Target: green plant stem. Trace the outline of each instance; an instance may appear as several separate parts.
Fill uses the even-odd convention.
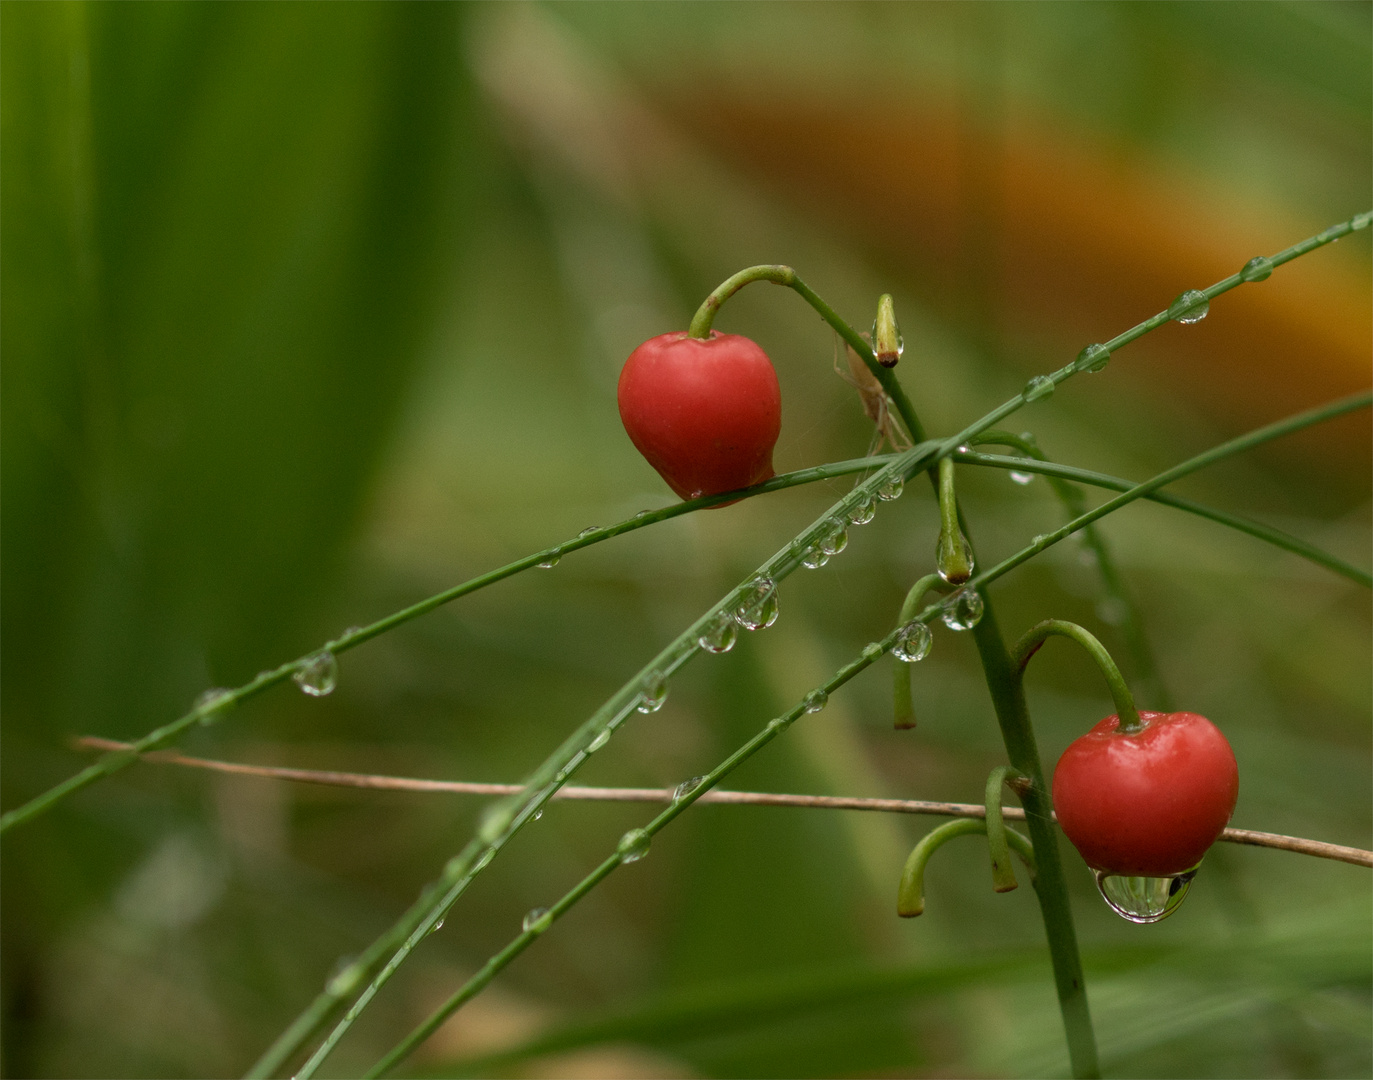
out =
[[[535,925],[518,936],[494,956],[433,1014],[385,1057],[366,1075],[370,1078],[382,1076],[430,1035],[455,1011],[479,992],[507,965],[598,883],[624,862],[621,852],[617,850],[560,899]],[[747,760],[789,728],[792,723],[807,713],[804,698],[785,713],[773,720],[707,774],[699,784],[662,811],[645,826],[643,831],[654,836]],[[872,644],[818,687],[828,695],[836,691],[890,650],[898,631],[894,629],[882,642]],[[298,1080],[306,1080],[310,1074],[303,1070],[297,1074]]]
[[[1023,678],[1028,663],[1050,636],[1063,636],[1078,643],[1090,654],[1105,678],[1116,708],[1121,731],[1136,732],[1142,729],[1142,723],[1132,695],[1112,657],[1096,637],[1079,625],[1065,620],[1045,620],[1033,627],[1017,642],[1012,651],[1012,659],[1019,677]]]
[[[893,668],[893,705],[894,725],[897,730],[908,730],[917,726],[912,697],[910,664],[898,661]],[[930,589],[945,588],[945,583],[936,572],[920,578],[908,592],[900,611],[897,622],[898,627],[902,627],[915,620],[925,595]]]
[[[1074,1078],[1093,1078],[1101,1073],[1083,977],[1071,907],[1060,860],[1057,835],[1052,823],[1052,806],[1020,680],[1005,646],[990,604],[972,631],[1010,762],[1029,782],[1019,791],[1037,864],[1037,894],[1045,928]]]
[[[1365,391],[1291,416],[1218,445],[1126,490],[1116,497],[1081,515],[1050,533],[1036,538],[1035,542],[973,578],[968,587],[978,587],[997,578],[1068,536],[1135,500],[1147,496],[1170,483],[1219,461],[1272,440],[1373,404],[1373,392]]]
[[[923,428],[907,395],[890,370],[880,364],[871,345],[845,321],[787,265],[759,265],[739,271],[723,282],[702,304],[691,321],[687,334],[691,338],[708,339],[717,312],[724,302],[746,285],[758,281],[765,281],[791,288],[818,312],[821,316],[857,353],[882,386],[884,391],[896,406],[914,443],[925,439]]]
[[[934,829],[919,841],[906,861],[898,889],[897,914],[903,918],[919,917],[924,911],[923,879],[929,860],[938,849],[951,840],[963,835],[986,834],[990,837],[989,821],[978,819],[963,819],[944,824]],[[1017,831],[1003,826],[1001,844],[1004,849],[1015,848],[1034,880],[1035,876],[1035,859],[1031,842]],[[1013,873],[1010,888],[1015,888]],[[998,892],[1010,890],[997,888]]]
[[[1306,559],[1366,587],[1373,587],[1373,575],[1295,536],[1257,521],[1162,491],[1152,491],[1142,496],[1147,500],[1196,515],[1244,533]],[[1050,478],[1062,478],[1097,487],[1121,492],[1133,489],[1136,482],[1092,471],[1042,460],[967,452],[954,455],[961,462],[1010,470],[1040,473]],[[1079,510],[1072,516],[1077,516],[1085,511]]]
[[[1120,613],[1119,629],[1131,656],[1138,679],[1146,689],[1146,698],[1159,710],[1172,711],[1172,702],[1152,648],[1146,635],[1140,610],[1128,590],[1100,530],[1094,526],[1087,526],[1082,535],[1084,546],[1092,555],[1107,599]],[[1038,461],[1048,460],[1031,436],[1019,436],[1009,432],[992,430],[983,432],[972,441],[972,445],[998,444],[1011,447]],[[1081,489],[1057,476],[1045,475],[1049,485],[1062,504],[1069,519],[1079,516],[1088,509]],[[966,455],[958,454],[959,461],[966,460]]]
[[[1001,797],[1001,788],[1008,775],[1015,772],[1009,766],[1001,765],[991,771],[985,786],[985,825],[992,865],[993,887],[997,893],[1012,891],[1018,887],[1009,853],[1007,831],[1002,812]]]

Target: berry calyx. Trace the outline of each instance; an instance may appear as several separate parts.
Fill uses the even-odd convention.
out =
[[[782,396],[774,368],[763,350],[747,337],[710,331],[707,338],[694,338],[681,331],[651,338],[632,351],[621,372],[617,394],[622,423],[635,446],[680,498],[691,499],[752,486],[773,476],[772,450],[780,432]]]
[[[1141,712],[1138,731],[1122,730],[1118,716],[1108,716],[1067,748],[1056,766],[1053,781],[1053,802],[1061,827],[1087,863],[1096,870],[1124,876],[1165,877],[1194,868],[1227,825],[1238,796],[1238,770],[1233,751],[1222,733],[1206,718],[1194,713]]]

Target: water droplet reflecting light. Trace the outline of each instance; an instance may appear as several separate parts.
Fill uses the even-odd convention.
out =
[[[836,555],[843,551],[848,541],[847,531],[842,521],[834,521],[822,536],[819,542],[820,549],[828,556]]]
[[[683,781],[673,790],[672,799],[674,804],[683,801],[699,788],[705,781],[707,777],[698,775]]]
[[[957,631],[971,630],[980,622],[984,609],[984,602],[976,590],[965,588],[960,590],[947,600],[941,617],[948,628]]]
[[[877,496],[879,500],[886,502],[894,501],[900,497],[904,490],[904,480],[898,476],[879,487],[877,491]]]
[[[651,835],[642,829],[633,829],[626,832],[622,837],[619,843],[618,848],[622,863],[627,864],[639,861],[648,853],[651,843]]]
[[[233,706],[234,700],[232,691],[221,688],[212,688],[204,691],[195,700],[192,709],[200,714],[198,723],[208,726],[218,721],[227,710]]]
[[[303,692],[310,696],[320,697],[329,695],[336,687],[338,674],[337,662],[332,652],[324,650],[309,657],[293,674],[293,679]]]
[[[828,693],[822,689],[817,688],[806,695],[803,701],[804,713],[811,714],[817,713],[825,708],[828,702]]]
[[[737,640],[738,626],[732,617],[723,613],[704,629],[697,642],[704,650],[716,654],[728,653]]]
[[[1247,261],[1239,273],[1241,280],[1247,282],[1255,282],[1264,281],[1272,275],[1273,265],[1269,258],[1262,256],[1257,256]]]
[[[1035,474],[1013,470],[1010,470],[1008,474],[1010,479],[1015,483],[1019,485],[1026,485],[1032,482],[1035,478]]]
[[[923,622],[915,620],[902,627],[898,633],[892,648],[893,656],[906,663],[918,662],[927,656],[932,644],[932,634],[928,626]]]
[[[735,620],[748,631],[768,628],[776,622],[779,612],[776,583],[769,577],[758,577],[750,583],[734,612]]]
[[[653,672],[646,677],[642,685],[640,693],[640,700],[636,707],[637,711],[647,714],[659,711],[665,702],[668,695],[669,687],[668,680],[661,673]]]
[[[1145,924],[1157,922],[1173,913],[1184,899],[1197,872],[1197,866],[1176,875],[1164,877],[1121,876],[1098,870],[1093,871],[1098,889],[1106,903],[1120,916],[1134,923]]]
[[[863,525],[872,521],[876,512],[876,501],[872,498],[867,498],[852,509],[849,515],[850,522],[854,525]]]
[[[522,921],[522,930],[526,932],[533,931],[544,932],[551,924],[549,909],[541,907],[536,907],[525,914]]]
[[[1110,361],[1111,354],[1105,345],[1098,343],[1087,345],[1076,358],[1075,367],[1078,372],[1097,373],[1104,369]]]
[[[1209,311],[1209,302],[1204,293],[1194,289],[1183,292],[1170,305],[1167,312],[1169,318],[1186,325],[1194,324],[1205,318]]]

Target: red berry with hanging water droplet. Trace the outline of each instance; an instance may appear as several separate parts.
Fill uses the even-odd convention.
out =
[[[623,425],[634,444],[680,498],[688,499],[752,486],[773,476],[772,451],[781,429],[781,394],[775,370],[763,350],[747,337],[713,332],[705,339],[691,338],[685,331],[666,334],[647,340],[632,352],[621,371],[617,396]]]
[[[1068,747],[1057,764],[1053,780],[1053,802],[1061,827],[1088,864],[1096,870],[1122,876],[1161,877],[1178,874],[1195,866],[1228,824],[1238,796],[1238,770],[1233,751],[1222,733],[1206,718],[1194,713],[1141,712],[1142,729],[1134,732],[1120,730],[1118,716],[1107,717]]]

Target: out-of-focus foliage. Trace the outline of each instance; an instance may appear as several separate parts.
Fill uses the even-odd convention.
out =
[[[945,433],[1172,299],[1372,204],[1369,4],[6,5],[0,6],[0,347],[3,351],[3,805],[13,806],[80,767],[69,735],[135,736],[180,713],[206,686],[235,685],[328,637],[507,560],[671,499],[619,428],[613,390],[622,358],[643,338],[683,326],[710,287],[751,262],[788,262],[857,326],[893,291],[907,346],[899,372],[931,432]],[[853,814],[699,807],[659,837],[649,858],[613,876],[417,1054],[415,1072],[569,1076],[1046,1075],[1067,1069],[1031,892],[993,896],[978,844],[951,845],[930,869],[927,915],[898,923],[892,907],[902,857],[928,823]],[[360,794],[138,766],[5,838],[3,854],[4,1071],[8,1075],[186,1076],[239,1073],[322,985],[337,958],[370,942],[468,836],[478,805],[446,797]],[[695,615],[834,501],[840,484],[778,494],[649,529],[474,595],[344,657],[339,690],[321,701],[278,690],[185,741],[189,751],[233,759],[465,779],[516,780]],[[1065,845],[1104,1063],[1110,1075],[1347,1076],[1370,1070],[1369,873],[1253,848],[1214,851],[1178,916],[1144,929],[1114,919]],[[1242,765],[1237,825],[1370,845],[1369,594],[1291,557],[1162,507],[1136,505],[1105,524],[1175,701],[1219,723]],[[1138,479],[1244,429],[1367,384],[1371,348],[1367,231],[1222,298],[1198,327],[1170,326],[1015,417],[1054,458]],[[823,570],[787,580],[778,625],[682,672],[662,713],[634,720],[578,777],[588,783],[669,785],[702,772],[892,623],[907,584],[930,567],[938,521],[928,492],[914,483]],[[920,728],[891,732],[885,663],[730,778],[732,787],[975,800],[1001,745],[969,641],[943,631],[914,674]],[[364,1068],[647,815],[644,807],[559,804],[518,838],[382,995],[325,1070]],[[1369,546],[1369,421],[1359,414],[1187,480],[1186,494],[1271,521],[1365,565]],[[870,437],[855,393],[833,374],[834,337],[792,294],[755,285],[732,300],[717,325],[756,338],[776,361],[785,397],[779,471],[861,454]],[[1049,615],[1083,622],[1131,665],[1078,548],[1066,543],[992,589],[1007,634]],[[1031,675],[1031,702],[1047,764],[1110,705],[1090,662],[1065,647],[1047,649]],[[1047,487],[964,470],[959,489],[984,559],[1006,554],[1061,518]]]

